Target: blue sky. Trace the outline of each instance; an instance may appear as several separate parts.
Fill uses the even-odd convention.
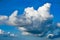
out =
[[[16,10],[20,11],[18,12],[18,16],[19,15],[23,14],[25,8],[30,7],[34,7],[35,10],[39,9],[37,8],[39,7],[46,3],[51,3],[50,13],[54,15],[54,20],[53,18],[54,22],[60,22],[60,0],[0,0],[0,15],[7,15],[7,16],[11,15],[12,12]],[[25,40],[23,39],[28,40],[40,40],[40,38],[36,37],[26,36],[26,37],[21,35],[21,33],[16,27],[12,26],[4,25],[0,25],[0,29],[2,29],[6,31],[6,32],[10,31],[12,33],[20,35],[19,38],[20,39],[21,37],[21,40]],[[42,38],[42,40],[43,40],[43,39]]]
[[[0,3],[0,14],[4,15],[8,15],[8,16],[15,10],[19,10],[19,14],[22,14],[25,8],[28,7],[32,7],[33,5],[34,9],[36,9],[46,3],[47,3],[47,2],[52,4],[51,7],[50,13],[51,11],[52,15],[53,13],[55,17],[55,21],[59,20],[58,21],[60,20],[59,18],[60,16],[59,17],[60,10],[59,12],[60,8],[60,0],[1,0]]]

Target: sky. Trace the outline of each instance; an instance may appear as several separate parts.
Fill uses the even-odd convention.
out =
[[[59,10],[60,8],[60,4],[59,0],[1,0],[0,3],[0,14],[5,15],[9,15],[15,10],[19,10],[19,14],[22,14],[24,10],[24,8],[28,7],[32,7],[33,5],[34,9],[36,9],[41,6],[45,3],[47,3],[47,2],[52,4],[51,7],[52,5],[51,9],[51,13],[55,15],[54,16],[56,15],[55,20],[56,22],[58,20],[59,22],[59,16],[58,16],[60,12]],[[57,19],[57,17],[58,17],[58,18]]]
[[[22,33],[22,31],[18,29],[19,27],[18,26],[20,26],[20,24],[22,25],[23,24],[25,24],[23,23],[25,20],[23,20],[22,24],[21,23],[18,23],[19,21],[17,20],[24,19],[20,15],[24,14],[24,12],[29,13],[31,12],[32,13],[32,12],[35,13],[35,10],[37,10],[38,11],[39,7],[42,7],[42,9],[44,8],[42,6],[47,3],[50,3],[50,4],[47,4],[48,6],[49,7],[50,4],[51,4],[50,9],[46,8],[49,11],[49,14],[46,14],[47,18],[46,18],[48,22],[45,21],[44,22],[43,24],[45,24],[46,23],[46,25],[43,25],[46,26],[47,24],[51,24],[52,21],[55,23],[54,26],[55,26],[56,23],[58,22],[60,22],[60,0],[0,0],[0,15],[3,15],[3,16],[5,15],[8,16],[8,19],[7,20],[8,22],[11,22],[10,25],[7,25],[7,24],[2,24],[2,25],[0,25],[0,28],[1,30],[5,31],[5,34],[4,34],[4,32],[2,32],[3,34],[2,36],[0,35],[0,40],[44,40],[45,39],[45,40],[59,40],[60,38],[58,37],[58,38],[54,38],[54,39],[48,39],[48,38],[43,37],[41,38],[41,37],[37,37],[35,36],[35,33],[38,33],[36,31],[31,31],[32,35],[26,36],[21,34]],[[15,23],[13,22],[14,20],[13,19],[15,19],[15,17],[14,16],[21,17],[20,19],[15,20],[18,21],[17,23],[18,24],[18,26],[17,25],[13,25]],[[38,23],[38,21],[36,22],[36,21],[33,21],[35,23],[33,24],[35,27],[36,25],[38,26],[37,23]],[[49,17],[50,17],[50,14],[52,14],[53,15],[53,20],[51,16],[51,21]],[[18,10],[18,14],[16,15],[16,14],[14,14],[14,11],[17,13],[17,11],[15,11],[15,10]],[[30,25],[28,26],[28,24],[27,25],[28,27],[26,27],[27,29],[28,30],[28,27],[32,27]],[[42,26],[41,28],[43,28],[43,26],[40,23],[39,26]],[[57,28],[56,31],[57,32],[57,30],[60,30],[60,28]],[[12,38],[11,34],[14,34]],[[44,12],[45,13],[45,11],[44,10],[42,10],[43,12],[42,13]],[[44,18],[46,17],[42,14]],[[60,26],[59,23],[58,23],[58,26]],[[3,23],[6,21],[4,20]],[[23,17],[26,17],[26,16],[23,16]],[[17,15],[19,15],[19,16],[17,16]],[[48,17],[49,19],[47,19]],[[9,32],[11,32],[10,34]],[[54,32],[55,34],[57,34]],[[7,35],[5,36],[5,34]],[[14,36],[16,36],[15,38]],[[29,10],[32,10],[32,11]],[[12,17],[9,17],[12,16]],[[30,32],[30,31],[27,31]],[[28,7],[30,7],[28,8]],[[30,16],[28,15],[28,16]],[[9,18],[11,18],[9,19]],[[35,25],[35,24],[37,24]],[[33,32],[35,32],[33,33]],[[6,37],[6,36],[8,36]],[[45,7],[45,6],[44,6]],[[34,8],[34,9],[33,8]],[[29,11],[30,11],[30,12]],[[34,12],[33,11],[34,11]],[[47,12],[46,12],[47,13]],[[34,15],[34,14],[33,14]],[[48,15],[49,15],[49,16]],[[1,17],[0,18],[1,18]],[[44,19],[45,20],[45,19]],[[12,21],[11,21],[12,20]],[[1,22],[1,21],[0,21]],[[12,22],[13,22],[13,23]],[[0,23],[1,24],[1,23]],[[8,23],[9,24],[9,23]],[[53,24],[52,24],[53,25]],[[16,26],[17,26],[17,27]],[[54,29],[55,30],[55,29]],[[40,32],[40,31],[39,32]],[[38,35],[38,34],[37,34]],[[9,35],[10,35],[10,36]]]

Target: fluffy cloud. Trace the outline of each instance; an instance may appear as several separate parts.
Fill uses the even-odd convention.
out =
[[[48,3],[44,4],[44,5],[38,8],[38,10],[35,10],[33,7],[28,7],[28,8],[25,8],[25,12],[24,12],[24,18],[20,19],[23,20],[21,22],[23,21],[22,25],[23,24],[22,27],[24,27],[24,29],[26,29],[26,30],[24,30],[24,33],[26,32],[26,33],[29,33],[34,35],[41,36],[44,35],[49,29],[52,26],[52,21],[53,21],[53,15],[49,13],[49,9],[51,4]],[[19,21],[20,22],[20,21]],[[21,24],[21,23],[20,24]]]
[[[49,3],[44,4],[43,6],[40,7],[36,10],[32,7],[25,8],[24,13],[22,15],[17,15],[18,12],[18,10],[15,10],[12,14],[12,15],[10,15],[8,18],[7,16],[2,16],[0,17],[0,22],[4,24],[4,23],[8,25],[13,25],[13,26],[17,26],[19,30],[21,30],[23,35],[33,35],[33,36],[39,36],[39,37],[47,36],[47,37],[53,36],[54,33],[54,37],[55,35],[54,32],[55,32],[55,30],[57,30],[59,25],[60,26],[60,23],[58,23],[55,25],[53,21],[53,17],[54,17],[52,14],[51,15],[49,11],[50,11],[50,6],[52,5]],[[14,35],[14,34],[11,34],[11,35]],[[6,21],[5,20],[6,20]],[[2,21],[2,22],[1,21]],[[4,21],[5,21],[5,22]],[[58,32],[59,32],[59,31]]]
[[[0,24],[4,24],[8,19],[8,16],[2,15],[0,15]]]
[[[0,14],[0,21],[8,19],[8,17],[6,16],[1,16]]]
[[[17,25],[15,23],[18,11],[16,10],[9,16],[8,23],[8,24],[13,25]]]

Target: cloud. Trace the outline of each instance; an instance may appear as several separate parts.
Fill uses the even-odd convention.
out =
[[[8,17],[9,16],[1,15],[0,16],[0,24],[3,24],[7,21]]]
[[[39,36],[40,37],[48,36],[48,37],[52,36],[53,33],[55,37],[54,31],[55,32],[55,30],[60,29],[56,27],[60,26],[60,23],[58,23],[55,25],[55,23],[53,21],[54,16],[52,14],[50,14],[50,6],[52,5],[50,3],[47,3],[37,9],[36,11],[33,7],[27,7],[27,8],[26,7],[22,15],[17,15],[18,12],[18,10],[16,10],[9,17],[8,16],[3,16],[1,15],[1,17],[0,17],[0,22],[4,24],[4,23],[8,25],[12,25],[18,27],[18,29],[21,30],[23,35],[33,35],[33,36]],[[14,34],[11,34],[11,35],[14,35]],[[5,22],[3,22],[4,20]],[[2,20],[3,20],[3,21]],[[5,20],[6,20],[6,21]],[[2,22],[1,21],[2,21]],[[58,32],[59,32],[59,31]]]
[[[6,16],[1,16],[0,14],[0,18],[1,22],[3,20],[5,20],[9,18]]]
[[[1,29],[0,30],[0,37],[2,35],[8,37],[8,36],[12,37],[16,37],[16,35],[10,32],[6,32]]]
[[[8,24],[13,25],[17,25],[15,23],[18,11],[19,10],[15,10],[9,17],[8,22]]]
[[[54,36],[54,34],[51,34],[47,35],[47,38],[53,38]]]
[[[0,34],[3,34],[4,32],[4,31],[0,29]]]
[[[0,29],[0,40],[16,40],[17,36],[18,35],[13,34],[15,33],[7,32],[3,31],[5,30]]]
[[[16,34],[11,34],[9,35],[14,37],[15,35]]]
[[[23,21],[22,25],[23,23],[22,28],[24,25],[24,29],[27,29],[23,32],[27,32],[34,35],[43,36],[39,34],[43,34],[43,35],[48,31],[50,26],[52,26],[53,16],[53,15],[49,13],[49,9],[51,4],[49,3],[47,3],[42,6],[37,9],[39,10],[36,10],[32,7],[25,8],[24,17],[26,18],[20,19]],[[21,23],[20,22],[20,24],[21,24]]]
[[[57,26],[60,27],[60,23],[57,23]]]
[[[31,33],[27,32],[22,32],[22,35],[31,35]]]

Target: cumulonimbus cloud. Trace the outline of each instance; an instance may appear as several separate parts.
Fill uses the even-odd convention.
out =
[[[40,7],[36,10],[32,7],[29,7],[25,8],[24,13],[21,15],[17,15],[18,11],[19,10],[15,10],[11,15],[12,16],[7,17],[9,16],[2,16],[1,14],[0,19],[0,23],[7,24],[8,25],[12,25],[18,27],[22,32],[22,34],[26,35],[30,34],[28,35],[40,36],[38,37],[47,36],[48,37],[53,35],[53,33],[55,37],[54,31],[58,29],[59,27],[60,29],[60,23],[58,23],[55,25],[53,21],[53,17],[55,17],[51,14],[50,13],[50,8],[51,4],[49,3],[48,3],[44,4],[44,5]],[[59,32],[59,31],[58,30],[58,32]],[[58,33],[58,35],[59,35],[59,34]]]

